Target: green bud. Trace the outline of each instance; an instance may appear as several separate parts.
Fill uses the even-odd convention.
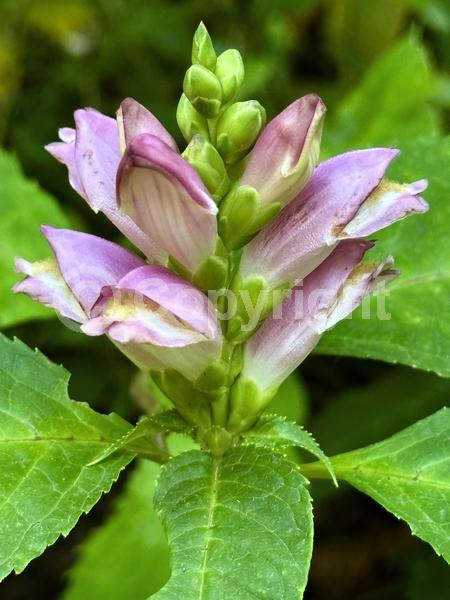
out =
[[[224,452],[232,445],[232,436],[227,430],[220,426],[215,425],[210,429],[202,436],[202,440],[204,443],[204,445],[210,449],[211,453],[215,458],[219,458],[223,456]]]
[[[222,99],[222,90],[220,82],[214,74],[205,67],[196,64],[190,67],[186,72],[183,84],[183,89],[185,94],[197,111],[208,118],[213,118],[218,115],[221,107]]]
[[[234,49],[229,49],[218,56],[216,66],[215,73],[222,86],[223,92],[223,102],[226,103],[232,101],[238,93],[244,79],[245,73],[243,61],[240,52]]]
[[[226,169],[222,159],[215,147],[202,136],[195,135],[183,153],[183,157],[194,167],[199,174],[203,182],[217,203],[223,198],[229,189],[230,183]]]
[[[187,422],[200,428],[200,430],[208,430],[211,426],[211,410],[210,403],[206,396],[197,390],[192,383],[173,369],[168,369],[162,372],[156,372],[152,373],[152,377],[155,382],[171,401],[181,415]]]
[[[187,142],[190,142],[194,135],[200,135],[209,140],[209,131],[207,121],[194,107],[185,95],[182,94],[177,108],[176,117],[179,128]]]
[[[261,203],[258,191],[250,186],[244,185],[231,189],[220,205],[219,226],[219,233],[226,247],[230,250],[234,250],[242,247],[250,241],[258,231],[273,219],[277,215],[281,208],[281,203],[274,203],[264,206]]]
[[[266,122],[266,112],[259,102],[252,100],[249,101],[236,103],[227,108],[220,117],[217,124],[217,147],[222,156],[227,164],[233,164],[242,158],[253,146]]]
[[[233,293],[236,300],[236,311],[232,318],[228,321],[227,328],[227,339],[231,341],[241,343],[250,337],[258,326],[269,314],[275,306],[279,304],[286,296],[290,288],[290,284],[282,285],[275,288],[270,288],[267,284],[266,279],[262,276],[250,276],[243,281],[239,271],[234,278],[231,287]]]
[[[263,392],[254,380],[245,378],[240,376],[231,389],[231,408],[227,428],[232,434],[242,433],[252,427],[266,408],[276,393],[277,388],[272,388]]]
[[[198,390],[206,392],[215,391],[227,385],[228,369],[228,365],[223,360],[219,359],[210,365],[198,378],[194,383],[194,385]]]
[[[212,71],[215,70],[217,58],[210,36],[203,22],[201,22],[198,27],[194,35],[192,50],[192,63],[200,65]]]
[[[227,257],[219,256],[215,254],[207,258],[200,266],[195,273],[193,281],[196,286],[205,291],[219,290],[226,286],[229,272],[229,262]]]

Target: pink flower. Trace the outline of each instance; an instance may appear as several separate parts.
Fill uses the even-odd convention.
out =
[[[181,157],[172,137],[150,112],[130,97],[124,101],[119,109],[117,121],[89,108],[75,111],[75,129],[63,128],[58,132],[62,141],[50,144],[45,148],[68,167],[70,184],[88,203],[94,211],[104,213],[130,241],[134,244],[150,259],[164,264],[169,254],[186,268],[194,272],[208,256],[214,253],[217,240],[216,206],[195,170]],[[121,149],[125,154],[122,160]]]
[[[365,237],[413,213],[425,212],[429,206],[418,194],[428,187],[425,180],[403,185],[392,183],[383,179],[387,167],[398,154],[397,150],[380,148],[344,153],[320,164],[307,184],[297,197],[244,248],[240,268],[240,277],[244,280],[260,276],[264,278],[271,289],[281,285],[291,285],[307,276],[327,258],[340,241]]]
[[[220,355],[221,335],[214,307],[201,291],[162,266],[149,264],[131,252],[109,241],[84,233],[44,226],[42,230],[54,253],[55,259],[32,263],[16,258],[16,269],[28,276],[14,287],[15,293],[24,293],[45,305],[53,308],[62,316],[80,324],[81,331],[89,335],[107,335],[134,362],[143,369],[163,370],[167,368],[175,369],[191,380],[197,377]]]

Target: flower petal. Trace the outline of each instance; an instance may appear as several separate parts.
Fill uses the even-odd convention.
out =
[[[76,133],[74,128],[62,128],[57,132],[62,142],[54,142],[45,146],[45,149],[55,158],[61,163],[67,166],[70,184],[75,191],[87,201],[86,193],[83,187],[78,171],[75,158],[75,145]]]
[[[99,296],[103,287],[115,284],[130,271],[145,264],[144,260],[118,245],[93,235],[65,229],[58,229],[48,226],[43,226],[42,231],[55,254],[62,275],[73,294],[88,315]]]
[[[167,368],[175,369],[190,379],[195,378],[219,356],[222,340],[222,336],[214,307],[207,297],[196,288],[165,268],[153,265],[146,265],[137,268],[126,275],[115,285],[103,287],[100,297],[91,311],[92,318],[82,326],[82,331],[89,335],[108,335],[134,363],[141,368],[163,370]]]
[[[87,202],[95,212],[102,212],[131,241],[149,258],[163,263],[166,259],[166,255],[145,232],[140,229],[129,217],[121,213],[117,208],[116,191],[115,187],[117,169],[120,161],[119,136],[116,121],[91,108],[75,111],[76,130],[69,128],[60,129],[59,136],[63,141],[47,145],[46,149],[58,160],[66,165],[68,169],[70,184]]]
[[[144,134],[136,137],[129,145],[121,163],[118,174],[118,188],[120,208],[142,229],[149,233],[159,246],[193,273],[207,257],[214,253],[217,237],[216,206],[196,172],[182,157],[153,135]]]
[[[178,148],[174,139],[154,115],[142,105],[132,98],[126,98],[121,104],[117,114],[117,122],[119,130],[122,148],[123,152],[133,138],[140,134],[147,133],[155,136],[168,145],[174,151],[178,152]]]
[[[256,236],[244,250],[241,263],[241,273],[243,278],[258,275],[263,275],[272,287],[300,280],[310,273],[332,252],[338,241],[339,234],[351,220],[368,196],[379,184],[388,166],[399,152],[393,149],[377,148],[368,150],[362,150],[339,155],[319,165],[308,183],[296,199],[291,202],[274,220]]]
[[[31,263],[21,258],[15,258],[15,265],[16,272],[25,274],[27,277],[15,285],[13,289],[14,293],[23,293],[44,305],[54,309],[64,317],[79,323],[84,322],[87,317],[77,300],[68,287],[62,276],[55,259],[51,258],[41,261]]]
[[[301,190],[308,180],[319,159],[320,143],[324,117],[326,109],[321,99],[312,93],[295,101],[269,123],[259,137],[251,154],[240,184],[252,187],[259,191],[262,204],[273,202],[281,202],[284,206],[293,199]]]
[[[261,389],[265,390],[279,385],[309,354],[318,342],[322,333],[347,316],[362,300],[375,284],[379,277],[385,278],[387,266],[390,276],[395,275],[390,269],[391,259],[380,265],[369,264],[357,267],[364,254],[373,244],[365,241],[347,241],[341,243],[326,260],[299,285],[293,288],[287,298],[262,325],[246,344],[244,352],[244,367],[242,373],[243,378],[253,379]]]
[[[220,334],[216,311],[207,296],[194,286],[164,267],[156,265],[145,265],[133,270],[126,275],[112,288],[103,291],[102,295],[105,300],[117,291],[128,291],[156,303],[169,312],[209,339],[217,338]]]
[[[427,180],[422,180],[409,184],[400,185],[383,179],[361,206],[356,214],[339,235],[339,239],[366,237],[413,213],[422,213],[428,210],[428,205],[418,194],[426,189],[428,184]]]

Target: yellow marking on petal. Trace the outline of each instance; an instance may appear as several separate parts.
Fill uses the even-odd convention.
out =
[[[60,275],[60,271],[56,260],[53,256],[48,258],[41,261],[37,261],[32,263],[32,270],[33,276],[37,276],[45,274],[56,274]]]
[[[401,184],[397,182],[392,181],[383,178],[379,184],[371,193],[366,200],[365,204],[378,202],[384,194],[391,192],[398,192],[399,194],[403,194],[408,192],[409,184]]]

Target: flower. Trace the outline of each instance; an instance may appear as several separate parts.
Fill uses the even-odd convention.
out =
[[[309,94],[295,101],[269,122],[258,139],[251,153],[241,180],[240,185],[252,187],[258,191],[262,206],[271,203],[280,203],[283,207],[292,200],[300,191],[308,180],[319,159],[320,144],[324,118],[326,109],[321,99],[315,94]]]
[[[427,204],[418,194],[426,189],[428,183],[424,180],[402,185],[383,179],[387,167],[398,154],[397,149],[375,148],[344,153],[322,163],[316,168],[309,182],[296,198],[244,248],[238,276],[244,281],[253,277],[263,276],[269,289],[289,285],[304,278],[327,258],[340,241],[365,237],[413,213],[425,212],[428,208]]]
[[[243,369],[231,392],[231,405],[230,428],[240,430],[242,419],[255,418],[262,412],[282,382],[310,353],[319,341],[322,334],[348,315],[360,304],[363,298],[382,282],[387,282],[399,273],[391,268],[393,261],[392,256],[380,264],[360,263],[366,251],[373,246],[373,242],[348,240],[340,243],[327,259],[309,275],[304,280],[300,285],[294,287],[286,298],[272,315],[266,319],[257,331],[245,344],[244,352]],[[253,396],[260,399],[253,403],[256,414],[248,415],[247,407],[243,412],[241,407],[246,404],[245,398]],[[245,420],[245,428],[249,424]]]
[[[257,140],[250,154],[242,176],[223,201],[220,210],[219,226],[221,235],[226,246],[230,249],[236,249],[243,246],[287,204],[298,194],[308,181],[319,159],[320,144],[325,112],[325,105],[317,95],[310,94],[295,101],[268,123]]]
[[[16,269],[28,276],[14,287],[15,293],[24,293],[45,305],[53,308],[62,316],[80,324],[80,330],[89,335],[106,335],[132,360],[141,368],[162,371],[168,368],[176,370],[189,379],[195,380],[220,354],[221,336],[214,307],[202,292],[163,266],[147,264],[144,260],[118,245],[99,237],[75,231],[44,226],[42,230],[56,257],[32,264],[20,258],[16,259]]]
[[[128,98],[122,103],[115,121],[91,108],[75,111],[76,129],[64,128],[59,131],[61,142],[49,144],[46,148],[52,155],[68,167],[70,184],[88,203],[95,212],[102,212],[151,260],[164,264],[170,254],[187,269],[195,271],[208,256],[214,253],[217,240],[216,205],[194,169],[180,156],[175,141],[156,118],[135,100]]]
[[[134,138],[128,145],[119,167],[117,177],[117,189],[120,209],[126,214],[143,230],[168,254],[179,262],[191,273],[195,273],[206,259],[215,252],[217,240],[217,207],[195,169],[175,151],[153,134],[141,134]]]

